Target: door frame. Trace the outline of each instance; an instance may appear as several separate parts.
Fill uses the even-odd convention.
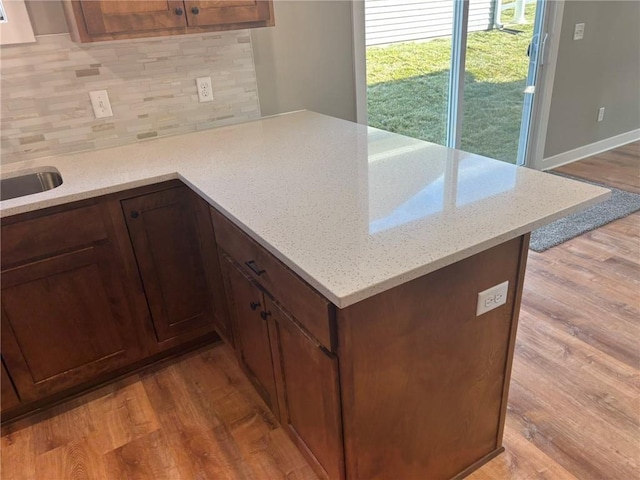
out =
[[[353,55],[354,78],[355,86],[356,116],[356,122],[368,126],[367,88],[366,71],[365,13],[365,0],[351,0],[352,6]]]
[[[516,164],[523,166],[526,164],[527,156],[529,152],[531,135],[533,128],[533,106],[537,91],[537,85],[541,76],[544,65],[544,58],[546,43],[548,39],[547,31],[549,8],[548,4],[550,0],[537,0],[540,4],[536,6],[536,12],[533,29],[533,36],[529,44],[529,62],[524,94],[523,105],[521,116]]]
[[[468,34],[469,0],[452,0],[454,4],[452,32],[452,41],[447,108],[447,118],[445,146],[458,149],[460,148],[463,127],[462,123],[463,119],[464,91],[467,42]]]
[[[547,11],[542,33],[547,35],[546,43],[541,54],[542,65],[539,73],[540,75],[536,87],[532,109],[529,138],[524,166],[542,171],[543,165],[545,144],[551,106],[556,66],[560,41],[565,0],[547,1]]]
[[[547,38],[542,55],[542,65],[533,102],[527,155],[523,165],[538,170],[542,170],[545,143],[551,103],[557,57],[560,40],[562,22],[565,0],[546,1],[547,9],[544,28]],[[364,125],[368,125],[366,70],[365,17],[364,0],[351,0],[352,6],[353,51],[356,112],[356,121]]]

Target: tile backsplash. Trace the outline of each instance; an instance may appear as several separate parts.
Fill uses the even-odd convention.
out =
[[[67,153],[132,143],[156,137],[191,132],[260,117],[256,80],[250,36],[247,30],[212,34],[179,36],[86,44],[74,44],[67,34],[40,36],[35,44],[0,47],[0,93],[1,107],[0,130],[1,162],[6,163]],[[114,117],[95,119],[88,92],[107,89]],[[195,79],[208,76],[212,79],[214,101],[199,104]]]

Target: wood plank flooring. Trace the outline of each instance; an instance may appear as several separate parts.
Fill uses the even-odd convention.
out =
[[[600,182],[613,187],[640,194],[640,141],[630,143],[624,146],[554,169],[554,171],[594,181]]]
[[[640,478],[640,211],[541,253],[529,252],[510,391],[504,442],[507,451],[467,478],[474,480],[521,479],[565,479],[622,480]],[[561,167],[558,171],[640,194],[640,141]]]
[[[541,253],[530,252],[512,378],[504,441],[506,451],[470,476],[471,480],[531,479],[576,480],[595,479],[627,480],[640,478],[640,212]],[[317,478],[240,371],[232,352],[226,346],[213,346],[168,362],[5,429],[1,441],[1,478],[50,480],[77,479],[202,479],[275,479],[304,480]],[[560,168],[567,173],[640,193],[640,142]]]
[[[85,479],[187,480],[230,479],[244,480],[281,479],[315,479],[313,472],[246,379],[229,347],[220,345],[205,348],[72,401],[50,413],[21,422],[6,429],[2,438],[2,479],[36,479],[40,480]]]

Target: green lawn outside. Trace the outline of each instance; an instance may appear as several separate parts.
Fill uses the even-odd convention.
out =
[[[527,24],[505,26],[523,33],[512,34],[497,30],[470,33],[468,37],[463,115],[462,149],[513,163],[516,161],[524,89],[528,66],[527,48],[532,34],[535,4],[526,6]],[[449,74],[451,51],[451,38],[442,38],[420,43],[404,43],[381,47],[367,47],[368,115],[371,126],[441,144],[445,142]]]

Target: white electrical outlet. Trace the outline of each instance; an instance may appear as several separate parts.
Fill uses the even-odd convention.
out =
[[[573,39],[575,40],[579,40],[583,39],[584,35],[585,25],[584,23],[576,23],[574,29],[574,34]]]
[[[605,108],[606,107],[600,107],[598,111],[598,115],[597,120],[598,122],[602,122],[604,120]]]
[[[507,299],[509,282],[506,281],[500,284],[483,291],[478,294],[478,298],[476,316],[479,316],[506,303]]]
[[[101,90],[99,91],[93,91],[89,92],[90,97],[94,113],[97,118],[102,118],[109,117],[113,116],[113,114],[109,99],[108,94],[106,90]]]
[[[196,79],[198,94],[199,102],[206,102],[213,101],[213,94],[211,81],[211,77],[201,77]]]

